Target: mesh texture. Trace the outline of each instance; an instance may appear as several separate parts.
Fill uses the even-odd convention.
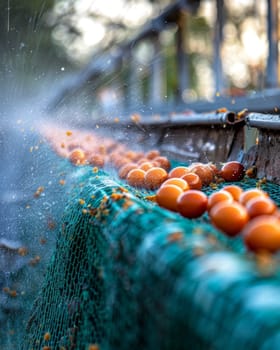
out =
[[[35,302],[27,324],[27,331],[22,348],[28,350],[46,347],[50,349],[96,349],[95,343],[102,349],[233,349],[276,349],[280,343],[280,306],[279,299],[280,287],[279,272],[276,267],[267,269],[260,265],[255,256],[246,252],[241,238],[227,238],[210,224],[206,216],[195,220],[190,220],[163,209],[146,199],[148,192],[138,191],[118,182],[102,171],[95,173],[88,167],[80,167],[75,170],[56,244],[55,252],[52,258],[41,290]],[[279,205],[279,187],[268,182],[262,186]],[[256,186],[255,180],[247,179],[239,183],[244,189]],[[214,190],[209,187],[204,190],[209,194]],[[275,266],[279,262],[275,256]]]

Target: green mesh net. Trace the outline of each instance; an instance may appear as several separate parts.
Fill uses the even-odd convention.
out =
[[[7,199],[1,210],[1,223],[6,216],[10,230],[5,231],[5,225],[1,226],[0,247],[0,350],[21,349],[26,326],[26,321],[29,317],[34,300],[38,293],[44,280],[48,264],[55,247],[57,234],[60,228],[60,224],[68,194],[63,182],[70,184],[72,180],[73,169],[68,161],[59,159],[41,139],[33,133],[27,135],[27,131],[20,137],[23,156],[23,167],[19,170],[20,164],[16,164],[15,173],[19,174],[18,187],[14,189],[14,196],[11,200]]]
[[[26,333],[21,349],[77,349],[81,350],[110,349],[266,349],[278,349],[280,342],[280,289],[279,270],[272,264],[260,265],[256,258],[246,251],[240,238],[228,238],[212,227],[206,216],[195,220],[189,220],[161,208],[146,199],[148,193],[130,188],[102,171],[95,172],[90,167],[77,167],[72,172],[72,182],[68,189],[68,196],[56,243],[55,253],[52,257],[41,289],[26,323]],[[267,182],[263,187],[279,205],[279,188]],[[255,180],[247,179],[240,184],[245,188],[255,187]],[[205,189],[208,194],[214,190],[210,187]],[[276,255],[274,263],[279,263]]]

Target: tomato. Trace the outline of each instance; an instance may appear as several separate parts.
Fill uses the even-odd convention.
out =
[[[151,150],[146,153],[146,158],[149,160],[151,160],[159,156],[160,156],[160,152],[157,150]]]
[[[280,250],[280,223],[279,219],[275,216],[271,215],[263,215],[254,218],[245,226],[242,233],[244,242],[248,249],[257,252],[267,251],[273,253]]]
[[[234,201],[231,204],[227,201],[222,201],[218,203],[210,210],[209,215],[211,219],[212,224],[214,225],[223,232],[229,236],[232,237],[236,236],[243,228],[248,221],[249,220],[249,216],[244,206],[239,203]]]
[[[131,162],[131,160],[121,155],[117,155],[116,157],[115,155],[113,162],[112,162],[117,169],[121,168],[122,166]]]
[[[245,174],[245,170],[243,164],[237,161],[231,161],[224,164],[220,172],[221,177],[226,181],[238,181],[242,180]]]
[[[131,163],[128,163],[122,166],[119,170],[118,174],[121,179],[125,179],[127,176],[130,170],[135,169],[138,167],[136,163],[129,162]]]
[[[273,200],[268,197],[264,196],[259,196],[249,200],[246,204],[246,208],[248,213],[251,218],[262,215],[268,215],[273,214],[276,210],[277,209],[276,205]]]
[[[126,178],[127,181],[130,186],[139,187],[145,187],[145,183],[144,179],[145,175],[145,171],[141,169],[137,168],[129,171]]]
[[[169,171],[170,167],[171,167],[170,162],[167,157],[161,156],[157,156],[159,157],[155,157],[153,160],[155,166],[161,167],[167,171]]]
[[[136,161],[136,160],[138,156],[137,152],[131,151],[133,150],[129,150],[125,152],[124,156],[132,161]]]
[[[256,188],[252,188],[247,190],[243,192],[242,192],[239,198],[239,202],[244,205],[246,205],[246,204],[250,199],[261,196],[267,196],[267,193],[260,189]]]
[[[243,190],[240,186],[234,185],[227,185],[222,188],[223,190],[229,192],[233,197],[235,201],[239,201],[240,196],[243,191]]]
[[[72,150],[69,156],[70,161],[74,164],[77,165],[81,165],[85,163],[86,158],[85,153],[82,149],[78,148],[73,150]]]
[[[200,178],[202,182],[203,185],[209,185],[214,179],[214,174],[210,167],[209,167],[206,165],[200,164],[202,165],[199,165],[191,166],[190,169],[191,172],[197,174]]]
[[[280,221],[280,210],[278,207],[273,213],[273,215],[279,219]]]
[[[141,157],[137,162],[137,163],[139,166],[144,163],[151,162],[150,160],[145,157]]]
[[[208,198],[206,194],[201,191],[197,190],[193,190],[189,189],[191,190],[186,191],[181,194],[180,195],[177,200],[178,210],[181,215],[188,218],[195,218],[199,217],[206,211],[207,207]]]
[[[157,191],[156,196],[156,200],[157,202],[160,206],[173,211],[177,211],[177,199],[179,196],[183,191],[180,187],[174,184],[168,184],[161,186]]]
[[[230,203],[232,203],[234,199],[233,200],[233,196],[228,192],[223,190],[219,190],[221,191],[213,192],[208,198],[208,203],[207,210],[210,211],[212,207],[214,207],[216,204],[221,202],[222,201],[226,201]]]
[[[165,180],[161,186],[170,185],[168,184],[173,184],[179,187],[184,191],[189,190],[189,186],[187,182],[184,179],[180,178],[168,178],[170,179]]]
[[[153,163],[149,161],[145,162],[142,162],[139,166],[139,168],[145,171],[146,171],[154,167]]]
[[[155,189],[159,187],[167,178],[168,174],[167,173],[163,168],[157,167],[153,167],[146,172],[145,175],[144,179],[146,188],[151,189]]]
[[[190,189],[192,189],[201,190],[202,186],[202,182],[200,178],[197,174],[191,172],[182,176],[181,178],[185,180],[188,184]]]
[[[216,165],[212,163],[208,163],[207,165],[212,171],[214,175],[218,175],[220,171],[219,170]]]
[[[105,159],[103,155],[94,154],[92,155],[88,155],[88,163],[91,165],[99,167],[103,167],[105,163]]]
[[[169,171],[168,176],[170,178],[177,177],[175,178],[181,177],[187,173],[189,172],[189,168],[185,166],[178,166],[174,168]]]

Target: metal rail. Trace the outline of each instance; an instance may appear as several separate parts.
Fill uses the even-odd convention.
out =
[[[52,112],[64,103],[66,98],[70,97],[91,83],[96,82],[104,76],[118,71],[125,66],[130,68],[130,76],[125,84],[129,85],[123,113],[120,109],[117,113],[128,115],[139,110],[146,109],[146,115],[153,109],[154,113],[164,115],[173,111],[179,114],[187,108],[199,113],[203,113],[224,107],[237,113],[246,108],[251,112],[272,113],[277,113],[280,108],[280,90],[278,86],[278,31],[279,23],[278,16],[278,0],[267,0],[267,21],[268,53],[265,89],[256,93],[237,97],[231,97],[213,96],[212,101],[203,100],[185,103],[182,98],[183,91],[188,89],[189,82],[187,62],[187,54],[183,48],[182,43],[186,34],[182,18],[186,12],[193,13],[199,8],[201,1],[197,0],[177,0],[166,8],[161,14],[144,25],[141,31],[130,40],[102,55],[95,57],[87,67],[79,73],[69,78],[51,100],[46,108],[46,112]],[[176,93],[178,98],[172,106],[161,97],[161,89],[164,84],[162,80],[163,60],[160,54],[161,50],[159,34],[169,26],[177,26],[176,49],[178,84]],[[154,47],[157,54],[153,59],[149,68],[149,100],[145,103],[139,99],[140,94],[138,85],[139,80],[136,74],[136,64],[133,60],[133,49],[144,40],[149,40]],[[222,33],[224,18],[223,14],[224,0],[216,0],[216,21],[213,45],[215,54],[214,59],[214,71],[217,91],[221,91],[223,87],[223,75],[222,71],[220,49],[223,38]],[[135,96],[138,97],[138,108],[135,108]],[[187,119],[181,118],[187,123],[192,123],[188,115]],[[116,115],[116,109],[111,114]],[[199,122],[195,117],[195,123]],[[274,128],[278,128],[275,124]]]
[[[259,113],[250,113],[246,116],[245,121],[247,126],[261,129],[280,130],[280,115],[263,114]]]

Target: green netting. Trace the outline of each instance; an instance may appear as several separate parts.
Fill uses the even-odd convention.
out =
[[[254,256],[246,252],[240,238],[228,239],[208,223],[206,217],[196,220],[189,220],[161,208],[145,199],[146,193],[127,188],[103,172],[95,173],[87,167],[76,168],[75,180],[69,194],[57,241],[56,249],[48,269],[43,286],[34,304],[27,326],[27,332],[21,350],[41,349],[45,346],[51,349],[90,349],[91,344],[99,344],[101,349],[239,349],[278,349],[280,342],[280,282],[278,269],[261,269]],[[264,187],[279,202],[279,187],[267,183]],[[245,180],[241,186],[250,187],[255,185],[254,180]],[[213,190],[207,187],[207,193]],[[48,332],[50,337],[44,337]]]
[[[1,226],[0,247],[0,350],[21,349],[26,326],[26,321],[30,314],[34,300],[37,295],[45,278],[46,270],[55,247],[57,233],[59,229],[67,197],[67,193],[64,186],[60,184],[60,180],[65,180],[69,185],[72,180],[73,170],[77,171],[65,160],[59,159],[41,139],[33,133],[27,136],[25,132],[20,138],[22,142],[20,151],[23,155],[15,165],[15,172],[20,178],[12,184],[17,186],[14,190],[14,199],[2,203],[1,215],[0,219],[2,223],[6,220],[12,229],[5,231],[5,227]],[[13,179],[9,178],[9,186]],[[19,138],[19,134],[14,137]]]

